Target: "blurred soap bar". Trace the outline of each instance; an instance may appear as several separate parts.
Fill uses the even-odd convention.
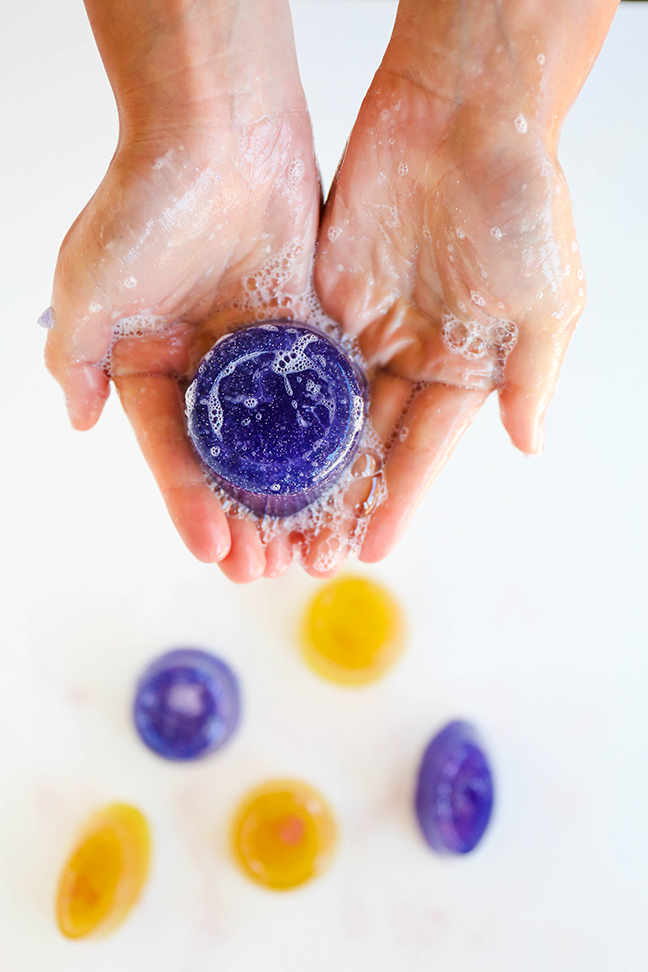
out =
[[[202,360],[185,397],[188,428],[193,445],[213,479],[225,492],[258,515],[288,516],[307,506],[329,489],[349,467],[356,453],[366,413],[366,384],[363,374],[341,348],[320,331],[299,322],[270,321],[240,329],[221,338]]]
[[[233,822],[232,839],[235,856],[244,873],[255,882],[276,890],[287,890],[297,887],[322,873],[330,864],[335,847],[336,827],[332,813],[323,797],[305,782],[293,780],[273,780],[257,788],[247,795],[239,807]]]
[[[75,939],[111,931],[123,921],[137,901],[147,879],[150,857],[150,838],[148,825],[142,813],[135,807],[125,804],[112,804],[102,809],[89,820],[80,839],[66,863],[60,877],[56,903],[56,912],[59,929],[66,937]]]
[[[139,680],[136,691],[133,713],[136,728],[143,742],[158,755],[168,759],[182,761],[197,759],[222,747],[236,729],[240,715],[240,703],[238,681],[227,664],[212,654],[194,648],[179,648],[166,653],[150,664]]]
[[[302,625],[303,656],[315,671],[333,681],[349,685],[363,685],[384,675],[398,660],[404,644],[404,627],[401,610],[396,600],[386,588],[366,577],[345,574],[319,587],[309,606]]]
[[[433,849],[442,854],[464,854],[474,849],[481,839],[489,823],[493,804],[493,784],[491,771],[480,738],[472,725],[463,721],[453,721],[445,726],[431,741],[425,751],[420,765],[415,802],[416,813],[424,838]]]

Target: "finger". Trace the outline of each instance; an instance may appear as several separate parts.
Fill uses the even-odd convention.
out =
[[[161,492],[171,518],[183,541],[193,555],[203,562],[221,561],[228,554],[230,547],[229,526],[218,499],[207,485],[186,433],[181,396],[175,380],[169,376],[121,375],[115,377],[115,383],[126,414],[135,432],[138,443]]]
[[[335,530],[328,528],[322,528],[314,538],[303,546],[301,561],[303,568],[308,575],[318,579],[326,579],[335,576],[347,560],[350,552],[350,548],[346,536],[350,527],[350,523],[336,523]]]
[[[110,383],[101,365],[101,360],[109,348],[111,339],[111,326],[98,324],[93,329],[86,324],[80,326],[60,319],[59,315],[52,311],[53,328],[48,332],[45,350],[45,361],[47,368],[62,388],[70,421],[74,428],[82,431],[91,428],[98,420],[110,390]]]
[[[371,448],[365,450],[361,448],[354,467],[358,466],[359,476],[351,484],[344,497],[344,505],[347,509],[347,516],[336,515],[334,525],[321,527],[315,536],[305,537],[299,534],[299,540],[295,540],[303,568],[311,576],[322,579],[335,576],[350,556],[353,548],[357,548],[357,542],[354,538],[361,526],[358,519],[367,515],[367,509],[372,505],[374,480],[376,472],[380,475],[381,460]],[[399,428],[400,419],[406,411],[415,389],[411,383],[383,372],[372,381],[370,407],[371,426],[386,445]],[[365,451],[371,455],[367,463],[362,459]],[[366,477],[361,473],[365,465],[368,470]]]
[[[230,517],[228,521],[231,538],[231,545],[230,552],[219,563],[220,568],[228,579],[237,584],[248,583],[257,579],[263,575],[266,563],[265,552],[259,536],[256,524],[249,520]]]
[[[47,368],[62,388],[69,419],[73,427],[80,431],[85,431],[93,427],[99,418],[110,392],[110,382],[99,364],[65,361],[61,359],[53,348],[49,336],[45,349],[45,361]]]
[[[405,412],[415,393],[415,387],[412,383],[385,373],[379,373],[372,383],[369,413],[373,428],[386,444],[397,430],[401,419]]]
[[[432,385],[418,392],[402,421],[400,433],[388,455],[385,470],[387,497],[372,516],[359,558],[365,562],[375,562],[386,556],[403,534],[424,494],[449,457],[466,428],[470,425],[487,396],[488,392],[471,389],[461,389],[440,385]]]
[[[288,537],[284,535],[279,535],[271,540],[265,547],[265,567],[263,576],[267,578],[275,578],[281,576],[288,568],[292,562],[293,554],[293,550]]]
[[[503,387],[499,391],[499,403],[501,420],[514,445],[523,452],[529,454],[540,454],[544,446],[544,423],[546,412],[556,389],[559,373],[576,321],[558,332],[529,327],[522,329],[517,343],[506,364]]]

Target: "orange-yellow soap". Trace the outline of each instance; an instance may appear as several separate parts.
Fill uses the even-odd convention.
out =
[[[323,872],[331,860],[335,845],[336,829],[332,814],[322,796],[304,782],[291,780],[276,780],[256,788],[243,801],[234,818],[232,834],[235,856],[245,873],[256,882],[277,890],[287,890],[302,884]]]
[[[95,933],[103,933],[113,930],[126,916],[136,902],[146,881],[150,858],[150,837],[147,822],[138,809],[125,804],[113,804],[102,809],[88,821],[81,838],[64,867],[59,882],[56,905],[57,922],[61,931],[67,938],[80,938]]]
[[[399,605],[390,593],[382,586],[366,578],[352,575],[344,575],[324,585],[309,604],[303,624],[303,647],[306,660],[320,674],[333,681],[355,685],[371,682],[381,676],[394,664],[402,650],[404,641],[404,626]]]

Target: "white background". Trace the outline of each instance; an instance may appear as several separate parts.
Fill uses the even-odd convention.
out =
[[[2,628],[0,634],[0,972],[207,972],[411,971],[458,972],[646,972],[647,774],[646,712],[646,495],[648,188],[648,5],[623,5],[601,56],[565,128],[561,157],[570,183],[590,299],[568,357],[548,420],[546,455],[529,461],[512,450],[490,401],[423,504],[406,538],[384,563],[363,571],[384,581],[402,601],[409,621],[409,649],[395,672],[375,687],[352,691],[326,684],[301,665],[294,632],[305,601],[317,585],[296,567],[283,579],[235,589],[217,571],[193,561],[176,536],[116,400],[111,400],[97,428],[81,436],[68,427],[59,390],[41,364],[44,335],[34,323],[47,305],[58,243],[99,180],[113,150],[117,126],[111,97],[79,0],[31,4],[13,0],[3,15],[0,89],[2,150],[0,271]],[[245,709],[241,730],[226,751],[196,766],[169,765],[146,751],[133,733],[128,713],[134,681],[148,659],[179,643],[212,648],[229,660],[242,679]],[[112,800],[134,801],[148,815],[154,832],[156,860],[145,897],[121,930],[103,941],[70,943],[58,935],[52,918],[57,874],[87,813]],[[246,882],[229,859],[226,830],[232,809],[247,788],[275,775],[299,775],[321,789],[334,808],[342,831],[338,855],[328,875],[299,891],[276,896]],[[329,182],[363,94],[387,41],[394,13],[392,2],[316,0],[294,3],[295,28],[324,176]],[[459,716],[474,721],[487,739],[497,777],[497,812],[484,845],[467,859],[441,860],[426,849],[414,826],[411,805],[415,768],[426,741],[447,719]]]

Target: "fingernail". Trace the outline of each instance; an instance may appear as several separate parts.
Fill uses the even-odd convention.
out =
[[[37,324],[42,327],[48,329],[54,329],[54,322],[52,310],[51,306],[44,311],[40,315],[37,320]]]

